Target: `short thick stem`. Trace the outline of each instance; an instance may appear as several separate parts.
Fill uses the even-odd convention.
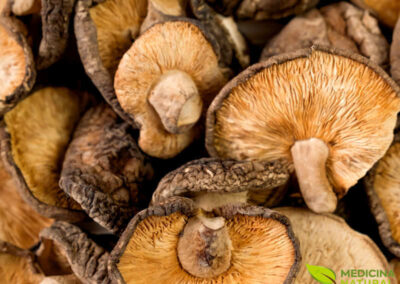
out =
[[[172,70],[161,76],[160,80],[155,85],[151,91],[148,100],[158,114],[165,129],[169,132],[175,134],[185,132],[194,126],[201,116],[203,104],[196,85],[192,79],[187,73],[177,70]]]
[[[329,155],[329,148],[323,141],[317,138],[310,138],[312,139],[296,141],[291,150],[293,161],[301,192],[308,207],[315,212],[319,213],[328,212],[332,212],[336,209],[337,203],[337,197],[332,188],[326,174],[326,162]]]
[[[179,240],[178,245],[178,258],[183,268],[189,273],[194,276],[204,278],[209,278],[214,277],[223,273],[229,269],[231,262],[231,243],[228,232],[225,226],[225,221],[222,217],[210,218],[200,216],[191,218],[186,225],[182,235]]]

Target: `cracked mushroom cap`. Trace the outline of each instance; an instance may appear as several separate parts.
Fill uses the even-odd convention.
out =
[[[287,17],[296,14],[300,14],[317,5],[320,0],[253,0],[242,0],[239,6],[236,11],[236,14],[239,19],[247,19],[249,18],[257,20],[273,19],[277,19]]]
[[[81,206],[90,217],[104,227],[115,233],[121,232],[134,214],[144,207],[144,182],[150,180],[153,174],[151,165],[140,151],[134,139],[129,133],[129,124],[120,120],[108,105],[102,104],[88,110],[78,124],[71,142],[65,155],[61,174],[60,187]]]
[[[21,25],[24,25],[16,19],[11,17],[0,17],[0,83],[1,87],[0,92],[0,116],[1,116],[12,108],[21,100],[26,96],[33,86],[36,78],[36,71],[34,65],[32,52],[21,29]]]
[[[263,206],[270,207],[277,205],[284,196],[286,189],[285,185],[289,179],[290,175],[290,171],[287,166],[279,161],[270,162],[222,160],[215,158],[202,158],[188,163],[166,175],[160,182],[156,190],[153,195],[152,204],[158,204],[167,201],[169,198],[179,196],[193,198],[198,207],[208,211],[226,204],[247,203],[262,204]]]
[[[52,221],[49,219],[42,216],[32,209],[20,196],[17,185],[10,174],[6,170],[4,164],[0,158],[0,239],[22,248],[27,249],[36,244],[39,240],[39,233],[42,229],[51,225]]]
[[[76,4],[74,23],[74,30],[77,40],[78,50],[84,67],[86,72],[109,105],[111,105],[116,113],[125,120],[135,126],[133,118],[124,112],[116,98],[113,85],[113,77],[122,56],[128,50],[139,33],[140,27],[147,13],[147,1],[143,0],[128,1],[124,0],[78,0]]]
[[[400,167],[400,142],[395,142],[389,149],[384,156],[374,167],[368,174],[365,179],[366,188],[370,202],[371,211],[374,215],[379,227],[379,232],[384,245],[394,254],[398,257],[400,257],[400,178],[398,174]]]
[[[71,221],[78,221],[86,217],[79,204],[67,196],[58,184],[64,155],[75,127],[88,102],[86,94],[77,93],[65,88],[56,88],[46,87],[35,92],[21,102],[12,110],[5,115],[3,124],[0,129],[2,154],[3,160],[16,181],[22,197],[37,211],[42,215],[50,218],[63,219]]]
[[[140,127],[139,147],[146,153],[157,158],[171,158],[178,154],[191,143],[198,134],[201,126],[198,122],[203,112],[215,95],[227,80],[224,69],[220,68],[218,57],[205,33],[195,21],[183,20],[177,20],[154,25],[138,38],[122,59],[116,73],[114,85],[118,100],[125,112],[134,117],[136,122]]]
[[[290,283],[296,273],[299,263],[298,249],[296,241],[287,219],[273,211],[261,207],[251,206],[225,206],[215,210],[214,214],[204,215],[198,212],[194,213],[193,205],[190,200],[182,198],[176,198],[174,202],[166,203],[162,205],[151,207],[139,213],[130,223],[111,254],[108,266],[111,279],[117,283],[245,283]]]
[[[314,9],[303,15],[300,15],[291,20],[280,33],[271,39],[266,45],[263,50],[260,60],[264,60],[275,55],[293,51],[303,48],[308,48],[315,44],[325,45],[340,49],[343,49],[363,55],[381,66],[385,66],[388,62],[388,57],[389,45],[385,38],[381,33],[377,19],[372,16],[370,12],[360,9],[349,3],[343,2],[338,2],[318,9]]]
[[[210,155],[226,159],[272,161],[278,159],[283,159],[294,165],[301,192],[308,206],[316,212],[331,212],[335,210],[338,197],[342,197],[384,154],[392,142],[397,113],[400,109],[399,88],[377,65],[358,55],[350,55],[342,51],[315,47],[276,57],[252,66],[238,76],[225,86],[214,100],[208,111],[207,122],[206,145]]]
[[[400,2],[396,0],[350,0],[354,3],[362,8],[370,10],[377,14],[379,19],[386,25],[390,27],[394,27],[399,16],[400,12]]]
[[[388,262],[382,253],[373,241],[366,235],[357,232],[350,228],[342,218],[331,214],[317,214],[305,209],[290,207],[274,209],[289,218],[295,234],[299,241],[302,260],[302,265],[293,283],[297,284],[310,283],[314,281],[307,269],[305,264],[327,267],[336,273],[336,283],[343,283],[347,279],[349,283],[353,278],[342,276],[340,271],[349,269],[364,270],[368,269],[388,271],[390,270]],[[387,277],[378,281],[384,280],[389,284]],[[396,283],[394,279],[390,279],[392,283]]]

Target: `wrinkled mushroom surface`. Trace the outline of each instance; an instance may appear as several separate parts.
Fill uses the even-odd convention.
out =
[[[384,245],[394,254],[398,257],[400,257],[400,207],[400,179],[398,172],[400,169],[400,143],[397,142],[392,145],[383,157],[369,173],[365,180],[365,183],[370,203],[371,210],[374,215],[379,227],[379,232]]]
[[[147,9],[147,1],[143,0],[132,1],[122,0],[79,0],[76,4],[74,23],[74,30],[77,40],[77,44],[79,53],[86,72],[107,102],[111,105],[116,113],[125,120],[135,126],[133,119],[122,110],[116,98],[113,86],[113,77],[119,62],[124,53],[128,50],[134,40],[139,33],[140,26],[146,15]]]
[[[21,195],[30,205],[42,215],[53,218],[59,218],[76,221],[85,217],[78,203],[68,197],[58,185],[64,155],[71,138],[74,129],[88,101],[86,94],[74,92],[65,88],[55,88],[47,87],[37,91],[21,102],[11,111],[4,116],[4,123],[1,129],[2,137],[2,148],[3,160],[9,168],[13,176],[17,180]]]
[[[388,54],[389,46],[379,27],[378,22],[368,11],[364,11],[347,2],[341,2],[322,7],[320,10],[314,9],[303,15],[298,16],[291,20],[280,33],[269,41],[264,48],[261,57],[261,61],[275,55],[310,47],[314,44],[324,45],[359,53],[382,66],[388,64]]]
[[[267,207],[276,206],[284,196],[286,189],[284,186],[287,182],[290,176],[290,169],[284,164],[279,161],[262,163],[264,162],[248,161],[239,162],[232,160],[222,160],[214,158],[202,158],[188,163],[166,175],[160,182],[156,190],[153,195],[152,202],[154,204],[164,202],[170,198],[176,196],[180,196],[194,198],[198,207],[208,211],[225,204],[244,203],[248,202],[258,204],[262,204]]]
[[[17,19],[9,17],[1,17],[0,20],[0,82],[1,87],[0,94],[0,116],[15,106],[19,101],[25,97],[33,86],[36,78],[36,72],[33,60],[32,52],[21,30],[20,25],[23,25]]]
[[[390,73],[393,79],[399,84],[400,82],[400,21],[397,21],[397,23],[394,29],[392,38],[392,42],[390,48]]]
[[[215,95],[227,80],[224,74],[224,70],[220,68],[218,58],[210,42],[197,22],[186,20],[177,20],[154,25],[138,38],[121,60],[115,78],[114,86],[118,100],[125,112],[134,117],[135,121],[140,127],[139,145],[143,151],[152,156],[160,158],[167,158],[174,157],[191,143],[198,134],[201,125],[197,122]]]
[[[388,271],[390,270],[387,260],[372,240],[367,236],[359,233],[350,228],[342,218],[329,214],[317,214],[305,209],[289,207],[284,208],[275,208],[278,212],[288,217],[293,227],[294,232],[299,241],[302,263],[311,265],[322,266],[329,268],[336,273],[336,283],[341,283],[346,280],[350,281],[355,279],[341,275],[340,271],[350,269],[363,270],[368,269]],[[313,283],[313,279],[307,270],[306,265],[301,265],[299,272],[293,283]],[[389,283],[387,278],[380,278],[380,281],[384,280]],[[390,279],[394,283],[395,279]]]
[[[118,281],[128,283],[145,283],[160,282],[183,283],[240,283],[244,282],[255,283],[264,283],[268,280],[272,283],[290,283],[297,270],[299,259],[296,242],[287,220],[275,212],[261,207],[243,206],[227,206],[219,208],[215,216],[193,216],[193,205],[190,201],[182,199],[159,206],[155,206],[138,213],[128,226],[110,257],[109,270],[113,281]]]
[[[129,133],[129,124],[120,120],[109,106],[102,104],[88,110],[79,122],[65,156],[60,182],[60,187],[79,204],[91,218],[106,228],[116,233],[123,229],[140,207],[144,208],[143,199],[143,183],[151,178],[153,171],[151,166],[140,151],[133,138]]]
[[[294,165],[302,194],[308,206],[318,212],[335,210],[336,205],[335,194],[340,198],[358,181],[387,150],[393,138],[393,131],[400,105],[400,100],[397,96],[399,88],[377,65],[358,55],[350,55],[342,51],[313,47],[313,48],[282,55],[252,66],[228,83],[214,100],[208,111],[206,145],[210,154],[224,159],[247,160],[253,159],[271,161],[278,159],[285,159]]]

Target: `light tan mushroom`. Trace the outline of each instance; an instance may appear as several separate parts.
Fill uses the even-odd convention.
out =
[[[11,10],[14,15],[19,16],[23,16],[32,14],[39,13],[41,8],[41,0],[7,0],[5,1],[10,1],[11,5]]]

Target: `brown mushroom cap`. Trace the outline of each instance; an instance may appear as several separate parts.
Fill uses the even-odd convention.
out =
[[[295,14],[300,14],[317,5],[319,0],[257,0],[243,0],[239,6],[236,12],[238,18],[251,18],[256,20],[273,19],[281,18],[289,16]]]
[[[17,186],[11,176],[6,170],[3,163],[0,158],[0,235],[0,239],[22,248],[27,249],[31,247],[39,241],[39,233],[42,229],[51,225],[52,221],[40,215],[35,211],[23,200],[19,194]]]
[[[76,93],[65,88],[53,88],[49,87],[38,90],[21,102],[11,111],[5,115],[2,129],[1,127],[3,160],[18,183],[21,195],[33,208],[43,215],[52,218],[58,218],[76,221],[85,217],[78,203],[69,198],[58,185],[62,162],[74,128],[79,119],[82,112],[87,104],[87,95]]]
[[[149,208],[137,214],[128,226],[110,256],[109,271],[113,281],[119,282],[132,283],[239,283],[243,281],[251,283],[289,283],[296,273],[299,261],[297,245],[287,220],[282,216],[268,209],[252,206],[239,207],[235,206],[227,206],[219,208],[215,218],[198,215],[194,216],[193,205],[188,199],[176,199],[175,202]],[[227,256],[230,263],[219,275],[212,275]],[[192,274],[198,266],[210,270],[201,276],[196,276]],[[198,250],[198,254],[188,254],[186,250]],[[187,246],[180,247],[180,242],[185,242]],[[229,237],[222,231],[227,230]],[[193,235],[193,242],[189,241]],[[230,259],[228,253],[232,253]]]
[[[357,5],[365,9],[369,9],[378,14],[379,19],[385,24],[390,27],[394,27],[400,13],[400,2],[396,0],[350,0]]]
[[[367,172],[378,159],[382,157],[392,141],[396,118],[400,105],[399,88],[377,65],[358,55],[349,55],[342,51],[315,47],[273,58],[250,67],[225,86],[214,100],[208,111],[206,145],[210,154],[224,159],[272,161],[278,159],[285,159],[290,163],[294,163],[300,186],[307,205],[316,211],[333,211],[337,205],[330,184],[339,198]]]
[[[372,240],[367,236],[359,233],[350,228],[341,217],[330,214],[316,214],[306,209],[286,207],[284,208],[275,208],[278,212],[288,217],[293,227],[293,231],[299,240],[302,263],[319,266],[323,266],[333,270],[336,274],[336,283],[344,283],[340,281],[348,278],[342,276],[340,271],[350,269],[363,270],[368,269],[388,271],[390,270],[387,260]],[[293,283],[299,284],[308,283],[313,283],[313,279],[307,270],[306,265],[302,265]],[[383,279],[387,282],[387,278]],[[395,279],[390,280],[395,282]]]
[[[190,162],[171,172],[162,179],[153,195],[152,203],[156,204],[164,202],[170,198],[175,196],[190,197],[195,199],[198,207],[208,211],[226,204],[251,202],[250,203],[262,204],[267,207],[276,205],[283,197],[286,190],[284,186],[287,182],[290,176],[290,169],[284,164],[279,161],[271,162],[267,162],[245,161],[239,162],[231,160],[222,160],[214,158],[204,158]]]
[[[121,122],[111,108],[103,104],[88,110],[78,124],[71,142],[66,153],[61,174],[60,185],[68,195],[78,202],[88,215],[101,225],[115,233],[120,232],[139,209],[143,202],[142,183],[151,178],[153,173],[151,166],[140,151],[134,140],[129,134],[129,123]]]
[[[358,53],[383,66],[388,63],[388,54],[389,46],[379,27],[378,21],[367,11],[362,10],[346,2],[341,2],[322,7],[320,10],[314,9],[303,15],[298,16],[291,20],[280,33],[270,40],[264,48],[260,60],[264,60],[271,56],[297,50],[298,49],[311,47],[314,44],[325,45]]]
[[[0,92],[0,116],[1,116],[17,104],[20,100],[24,98],[31,89],[36,79],[36,73],[33,60],[32,52],[20,28],[21,23],[16,19],[9,17],[0,17],[0,85],[2,86]]]
[[[365,179],[365,183],[370,202],[371,209],[379,226],[379,232],[384,245],[394,254],[398,257],[400,257],[400,178],[397,171],[400,169],[400,143],[396,141],[389,149],[385,155],[375,166],[369,173]]]
[[[163,158],[169,158],[175,156],[190,144],[198,133],[200,124],[196,124],[202,113],[202,104],[206,108],[214,96],[227,80],[222,69],[218,66],[218,59],[210,43],[196,23],[187,21],[179,20],[154,25],[136,40],[122,59],[115,76],[115,91],[121,106],[129,115],[134,116],[136,122],[140,127],[139,145],[143,151],[152,156]]]
[[[392,38],[392,42],[390,48],[390,73],[392,77],[396,82],[398,84],[400,84],[400,21],[397,21],[397,23],[394,29]]]
[[[146,9],[147,1],[143,0],[128,1],[122,0],[78,0],[76,4],[74,23],[74,30],[77,40],[77,44],[79,53],[86,72],[107,102],[111,105],[116,113],[135,127],[135,123],[131,117],[123,111],[116,98],[113,86],[113,77],[119,62],[122,56],[129,48],[139,32],[140,26],[146,15]]]

